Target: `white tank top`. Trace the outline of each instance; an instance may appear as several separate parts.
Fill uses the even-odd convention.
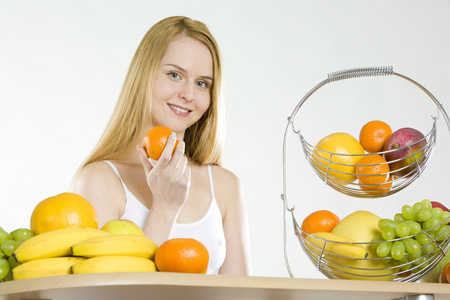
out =
[[[209,255],[209,262],[206,274],[217,274],[225,259],[226,253],[226,246],[221,213],[215,198],[213,181],[210,164],[208,166],[209,179],[212,197],[210,206],[206,214],[200,220],[187,224],[175,223],[172,234],[170,238],[192,238],[198,240],[207,248]],[[130,220],[137,224],[140,228],[144,228],[149,213],[149,209],[142,204],[128,189],[122,179],[116,167],[110,161],[104,161],[109,164],[120,180],[124,189],[126,196],[126,206],[125,211],[121,218]]]

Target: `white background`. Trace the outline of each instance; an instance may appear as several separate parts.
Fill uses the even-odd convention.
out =
[[[227,133],[224,165],[240,177],[244,186],[249,215],[254,276],[289,277],[283,258],[283,206],[280,196],[283,191],[282,147],[287,118],[304,95],[331,72],[356,67],[393,65],[395,71],[412,78],[427,88],[444,105],[450,103],[450,0],[307,1],[303,0],[252,1],[188,1],[112,0],[42,1],[0,0],[0,226],[9,231],[21,227],[29,227],[29,218],[34,207],[39,201],[67,190],[72,175],[100,137],[115,104],[131,59],[141,39],[149,28],[160,19],[173,15],[185,15],[206,23],[218,41],[223,55],[227,114]],[[432,127],[431,115],[437,115],[436,107],[422,91],[397,76],[353,79],[327,85],[309,99],[296,116],[296,126],[301,128],[307,140],[313,144],[331,132],[344,131],[357,137],[363,124],[374,119],[384,120],[394,128],[413,127],[427,133]],[[296,205],[295,215],[299,223],[308,214],[319,209],[328,209],[343,217],[356,210],[365,209],[390,219],[405,203],[411,204],[426,198],[449,204],[448,177],[450,134],[443,117],[438,120],[438,134],[436,148],[428,168],[419,179],[406,189],[390,197],[379,199],[356,199],[340,194],[323,184],[306,162],[299,143],[290,130],[288,134],[287,185],[290,205]],[[295,277],[323,278],[303,253],[292,231],[292,220],[288,218],[288,257]]]

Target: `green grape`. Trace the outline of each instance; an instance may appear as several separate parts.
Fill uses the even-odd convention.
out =
[[[402,208],[402,215],[405,220],[410,220],[414,221],[415,219],[415,214],[414,209],[410,206],[408,205],[404,205]]]
[[[421,201],[422,207],[422,209],[432,209],[432,205],[430,200],[426,199],[425,199]]]
[[[420,248],[419,247],[419,252],[415,253],[410,253],[408,254],[408,258],[410,262],[414,263],[418,260],[422,258],[422,252]]]
[[[416,214],[419,210],[423,209],[422,208],[422,203],[420,202],[418,202],[414,204],[413,207],[413,208]]]
[[[420,222],[424,222],[431,218],[432,216],[432,210],[430,209],[422,209],[418,211],[415,216],[416,220],[416,221]]]
[[[438,241],[442,241],[446,239],[450,234],[450,229],[448,225],[441,225],[439,229],[436,232],[436,240]]]
[[[398,265],[398,261],[394,259],[390,258],[391,259],[387,260],[388,261],[384,263],[386,263],[393,266],[397,266]]]
[[[11,269],[13,269],[17,266],[20,265],[13,256],[11,256],[8,258],[8,262],[9,264]]]
[[[419,234],[415,237],[417,241],[419,241],[420,244],[424,246],[430,243],[431,243],[431,239],[424,233],[420,233],[422,234]]]
[[[378,223],[378,226],[381,231],[384,231],[386,229],[395,229],[397,225],[398,224],[394,221],[389,219],[380,219]]]
[[[422,229],[420,224],[414,221],[406,221],[405,224],[407,224],[410,228],[410,235],[415,235],[421,232]]]
[[[392,246],[391,251],[391,257],[396,260],[401,260],[403,257],[405,253],[405,247],[402,241],[395,241]]]
[[[382,236],[384,240],[388,241],[394,239],[395,239],[396,235],[395,230],[391,228],[386,228],[386,229],[382,231]]]
[[[29,229],[24,228],[20,228],[11,232],[10,234],[13,240],[18,241],[23,241],[27,240],[33,236],[34,236],[33,232]]]
[[[0,259],[4,257],[5,255],[0,249]]]
[[[427,245],[422,248],[422,254],[425,255],[432,253],[436,248],[437,246],[433,243],[431,243]]]
[[[409,253],[414,254],[419,252],[420,250],[421,252],[421,244],[416,240],[411,238],[407,238],[403,240],[403,241],[405,248],[405,250]]]
[[[0,259],[0,280],[4,279],[8,274],[10,271],[10,266],[7,260],[3,258],[4,259]]]
[[[437,226],[441,223],[440,218],[436,217],[432,217],[426,221],[422,224],[422,228],[425,230],[435,231],[439,229],[438,228]]]
[[[429,263],[425,258],[423,262],[422,260],[420,264],[417,264],[417,269],[415,270],[420,271],[426,268],[429,264]]]
[[[378,242],[384,241],[383,237],[381,235],[377,235],[379,236],[374,237],[371,242],[370,245],[371,248],[376,249],[378,248],[376,247],[378,247],[380,243]]]
[[[12,272],[11,271],[5,276],[7,277],[5,277],[1,280],[0,281],[0,282],[4,282],[13,280],[12,276]]]
[[[398,262],[398,266],[404,271],[408,270],[412,264],[409,260],[408,255],[404,255]]]
[[[412,261],[412,264],[417,266],[418,265],[424,264],[426,260],[426,258],[422,256],[423,257],[421,257],[416,260]]]
[[[0,245],[4,242],[11,239],[11,238],[10,234],[9,234],[0,227]]]
[[[17,242],[16,241],[11,239],[4,242],[1,246],[1,251],[7,256],[11,256],[18,246]]]
[[[431,209],[432,213],[432,216],[435,217],[441,218],[441,216],[443,212],[443,210],[439,207],[435,207]]]
[[[443,211],[442,215],[441,216],[441,222],[447,221],[447,220],[450,216],[450,212],[448,211]]]
[[[410,226],[408,224],[404,223],[401,223],[397,225],[395,229],[396,236],[401,238],[409,236],[410,232]]]
[[[402,223],[406,221],[403,217],[401,213],[397,213],[396,215],[395,213],[394,220],[397,223]]]
[[[408,264],[404,264],[400,267],[402,271],[406,271],[410,269],[412,265],[412,263],[406,263]]]
[[[376,252],[378,257],[383,258],[387,256],[388,256],[391,251],[391,250],[393,243],[394,242],[386,241],[388,242],[383,242],[378,245]]]

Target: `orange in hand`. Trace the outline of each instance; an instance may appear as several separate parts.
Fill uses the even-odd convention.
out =
[[[158,270],[164,272],[198,273],[205,274],[207,270],[209,259],[209,254],[206,247],[200,242],[191,238],[174,238],[163,243],[157,250],[155,254],[155,263]]]
[[[86,227],[98,229],[98,220],[96,212],[92,204],[85,199],[83,197],[73,193],[63,193],[43,200],[37,204],[32,213],[30,221],[30,229],[35,235],[54,230],[59,229],[75,227]]]
[[[359,142],[368,153],[374,153],[382,151],[385,143],[392,133],[391,127],[386,123],[382,121],[375,120],[367,123],[363,126],[360,132],[359,138]]]
[[[320,210],[315,212],[314,212],[309,215],[303,220],[302,224],[301,229],[307,233],[310,234],[317,232],[331,232],[335,225],[339,223],[340,219],[337,215],[327,210]],[[306,237],[306,233],[302,233],[303,236]]]
[[[392,184],[392,179],[388,183],[390,169],[388,163],[381,155],[375,154],[364,156],[359,160],[355,169],[357,176],[361,189],[368,191],[375,190],[380,190],[377,192],[381,193],[386,191],[385,188],[389,188]]]
[[[173,131],[171,129],[164,126],[155,126],[149,130],[146,134],[143,139],[143,146],[146,151],[148,156],[152,159],[157,160],[159,159],[167,143],[168,138]],[[178,141],[175,141],[174,152],[178,142]]]

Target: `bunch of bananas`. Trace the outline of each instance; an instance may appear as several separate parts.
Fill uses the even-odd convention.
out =
[[[19,264],[12,271],[13,280],[71,274],[114,272],[153,272],[157,270],[153,261],[157,246],[152,240],[143,235],[125,234],[111,234],[100,229],[84,228],[67,228],[47,232],[37,235],[22,243],[12,255]]]

